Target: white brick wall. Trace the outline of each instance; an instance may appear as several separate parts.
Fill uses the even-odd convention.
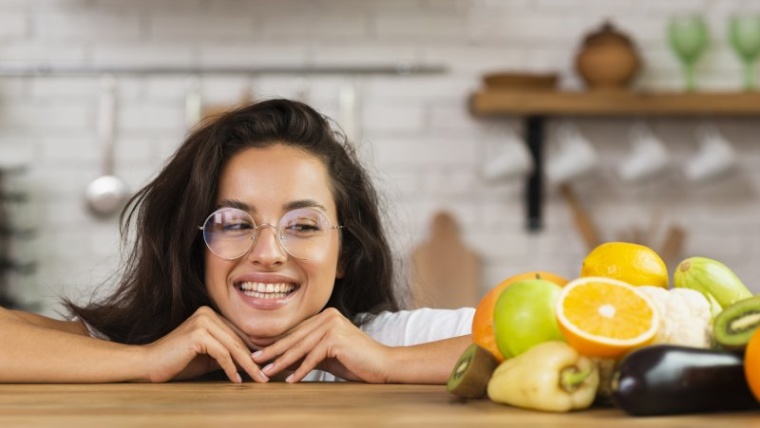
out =
[[[529,269],[550,270],[569,277],[576,276],[586,249],[572,225],[571,215],[555,189],[547,189],[544,211],[545,229],[538,234],[524,231],[523,182],[487,183],[481,179],[481,165],[498,145],[500,128],[521,126],[517,119],[474,119],[467,111],[467,96],[480,85],[481,74],[497,70],[558,71],[565,89],[580,85],[572,63],[582,36],[608,18],[636,38],[646,65],[635,86],[649,90],[680,88],[680,71],[662,36],[668,15],[693,10],[709,14],[713,46],[699,66],[699,84],[704,89],[737,89],[740,79],[739,63],[725,41],[726,17],[735,11],[760,11],[755,0],[615,0],[393,0],[389,1],[307,0],[268,1],[264,0],[4,0],[0,2],[0,66],[53,64],[83,66],[246,66],[365,65],[422,62],[447,66],[445,74],[425,76],[203,76],[200,87],[207,103],[235,103],[246,91],[257,97],[302,96],[337,119],[339,89],[353,83],[359,90],[362,138],[357,143],[387,200],[392,217],[393,243],[401,260],[428,234],[428,219],[440,208],[457,215],[465,241],[483,256],[483,291],[505,277]],[[0,156],[4,163],[27,163],[26,173],[14,175],[6,186],[29,193],[29,203],[12,208],[18,224],[35,226],[37,238],[16,244],[16,255],[35,259],[40,269],[30,277],[13,276],[13,290],[19,299],[54,314],[60,294],[83,299],[117,267],[119,246],[115,219],[99,220],[89,216],[82,199],[83,188],[98,174],[100,164],[95,125],[99,83],[97,77],[38,76],[0,79]],[[687,184],[675,172],[657,184],[631,187],[617,181],[614,170],[629,148],[625,137],[635,118],[573,120],[605,160],[596,176],[577,185],[577,194],[595,217],[605,238],[612,239],[635,226],[647,228],[655,212],[661,212],[660,231],[675,221],[689,230],[685,255],[705,255],[725,261],[755,291],[760,293],[760,265],[754,262],[760,252],[760,152],[757,119],[717,119],[713,121],[741,152],[741,176],[699,188]],[[185,134],[184,101],[189,76],[123,76],[118,79],[117,173],[136,189],[150,179]],[[677,166],[695,149],[694,134],[698,119],[650,119],[650,126],[667,142]],[[559,119],[549,122],[547,151],[551,153]]]

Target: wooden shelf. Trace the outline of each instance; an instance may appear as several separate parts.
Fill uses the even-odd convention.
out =
[[[604,91],[572,92],[504,90],[484,89],[473,94],[469,105],[474,116],[510,115],[529,116],[627,116],[644,115],[667,116],[760,116],[760,92],[662,92],[654,93],[623,91]]]
[[[658,92],[606,91],[562,92],[545,90],[483,89],[471,95],[469,102],[471,113],[475,116],[523,116],[525,139],[534,161],[534,171],[526,180],[525,200],[526,208],[526,227],[531,231],[540,231],[543,226],[542,212],[543,198],[543,155],[545,119],[549,117],[613,117],[636,116],[673,117],[749,117],[760,116],[760,92]]]

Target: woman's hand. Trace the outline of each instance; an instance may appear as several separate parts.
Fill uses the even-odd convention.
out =
[[[147,378],[150,382],[162,382],[173,380],[191,379],[221,368],[232,382],[243,382],[237,370],[241,368],[257,382],[267,382],[268,378],[263,374],[251,356],[251,350],[255,348],[243,333],[209,307],[201,307],[183,323],[165,337],[145,346],[145,361],[149,368]]]
[[[262,371],[270,377],[292,366],[296,367],[294,372],[286,378],[286,382],[298,382],[314,369],[324,370],[344,379],[372,383],[384,383],[389,381],[388,369],[391,364],[387,354],[392,349],[371,339],[335,309],[329,308],[304,321],[290,331],[280,340],[254,354],[254,361],[260,364],[271,361]]]

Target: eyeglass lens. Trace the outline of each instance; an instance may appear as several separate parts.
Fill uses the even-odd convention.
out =
[[[222,208],[211,214],[207,219],[203,227],[203,233],[204,239],[209,249],[218,256],[225,259],[236,259],[247,253],[255,243],[263,228],[271,225],[265,223],[258,226],[247,212],[234,208]],[[328,232],[333,229],[327,217],[318,210],[307,208],[303,208],[290,211],[283,216],[278,223],[276,233],[279,241],[286,252],[292,256],[299,258],[306,259],[320,252],[328,244],[330,236]]]

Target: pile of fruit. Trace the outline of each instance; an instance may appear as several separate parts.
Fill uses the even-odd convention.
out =
[[[454,366],[447,385],[449,392],[466,399],[489,398],[494,402],[534,410],[562,412],[587,408],[595,403],[612,404],[632,415],[655,415],[760,408],[760,295],[755,296],[728,267],[719,261],[703,257],[692,257],[682,261],[674,271],[672,289],[666,265],[656,252],[645,246],[623,242],[607,242],[592,250],[583,261],[580,276],[571,281],[549,272],[528,272],[506,279],[487,293],[477,307],[472,324],[472,343]]]

